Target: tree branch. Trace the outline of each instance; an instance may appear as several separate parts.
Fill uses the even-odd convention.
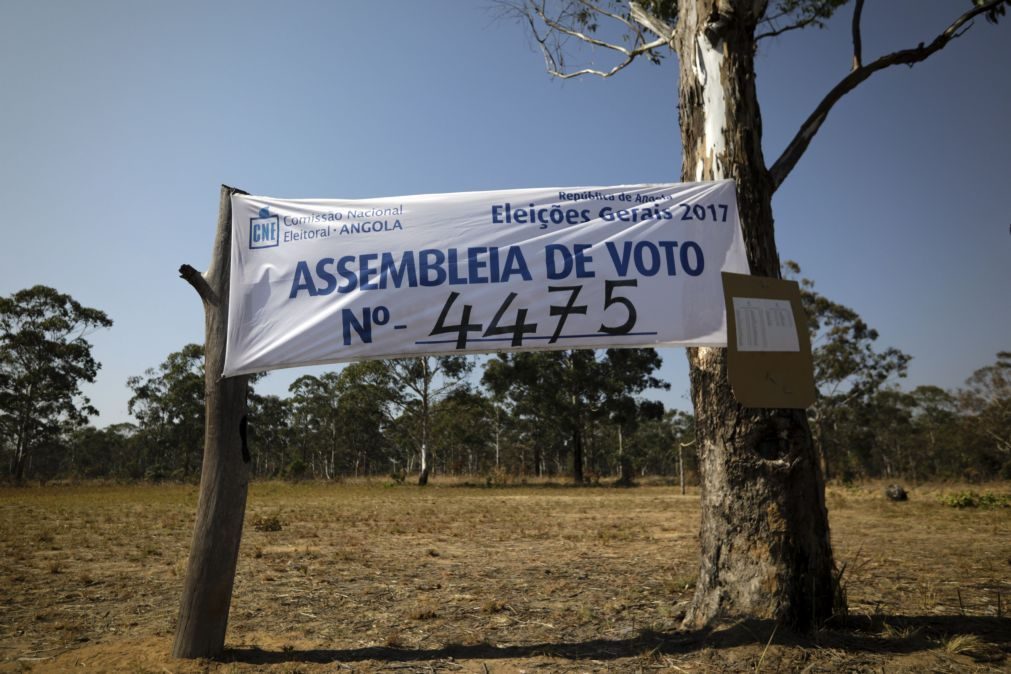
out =
[[[862,44],[860,23],[864,0],[856,0],[852,24],[852,37],[854,50],[851,71],[859,70],[862,66]]]
[[[766,32],[757,34],[754,41],[774,37],[790,31],[804,28],[818,21],[819,17],[815,16],[811,16],[797,22],[778,29],[771,30]]]
[[[603,40],[577,28],[567,20],[571,18],[565,10],[557,17],[553,18],[548,15],[546,0],[528,0],[524,4],[508,2],[503,3],[527,22],[545,60],[546,71],[552,76],[562,79],[569,79],[585,75],[592,75],[607,79],[630,65],[638,57],[670,43],[673,37],[673,29],[662,32],[666,25],[651,15],[635,2],[630,3],[631,15],[635,22],[607,10],[588,0],[576,0],[588,12],[614,20],[633,33],[628,46]],[[558,37],[573,38],[591,46],[619,53],[624,57],[622,61],[609,69],[601,69],[589,67],[569,71],[565,70],[561,41]],[[647,42],[642,27],[657,33],[658,39]],[[548,29],[543,36],[538,28],[538,22]]]
[[[840,5],[845,4],[848,0],[779,0],[775,4],[779,12],[761,19],[758,26],[767,26],[769,30],[756,34],[755,41],[777,36],[787,32],[811,26],[823,27],[825,23],[835,12]],[[760,16],[768,6],[770,0],[760,0],[756,13]],[[794,22],[777,29],[777,22],[790,17]]]
[[[829,92],[805,121],[787,147],[769,170],[774,193],[796,165],[833,107],[841,98],[875,73],[892,66],[903,64],[912,66],[944,48],[953,39],[960,36],[971,27],[971,21],[980,14],[994,10],[1007,0],[992,0],[961,15],[928,45],[921,44],[914,48],[898,51],[881,57],[867,65],[854,69]]]
[[[629,2],[630,14],[633,20],[669,43],[673,41],[675,29],[659,18],[648,11],[640,3],[633,1]]]
[[[589,68],[584,68],[576,71],[564,72],[556,69],[548,68],[547,73],[554,77],[565,80],[585,75],[591,75],[603,78],[608,78],[630,65],[635,59],[635,55],[629,55],[626,59],[609,70],[605,71]]]
[[[593,11],[601,15],[606,16],[624,25],[633,30],[636,28],[624,17],[612,12],[610,12],[595,4],[587,0],[579,0],[583,5],[589,8]],[[638,3],[630,2],[632,6],[636,5]],[[633,9],[633,17],[634,15],[634,7]]]
[[[564,25],[555,20],[548,17],[543,6],[539,7],[535,4],[531,2],[530,7],[537,15],[546,26],[566,36],[575,38],[592,45],[619,52],[627,56],[630,54],[630,50],[623,46],[597,39],[587,34]]]
[[[180,277],[186,280],[197,292],[204,302],[216,306],[218,305],[219,299],[202,274],[188,264],[183,264],[179,269]]]

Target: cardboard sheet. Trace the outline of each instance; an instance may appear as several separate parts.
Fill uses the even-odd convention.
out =
[[[758,408],[785,408],[804,409],[813,404],[816,396],[811,348],[797,282],[724,272],[722,276],[728,324],[728,375],[734,396],[743,406]]]

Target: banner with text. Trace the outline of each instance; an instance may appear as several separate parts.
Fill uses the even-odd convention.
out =
[[[648,346],[726,346],[726,321],[720,272],[749,273],[732,180],[702,183],[510,190],[349,200],[283,199],[244,195],[232,196],[231,280],[225,376],[296,366],[379,358],[521,350]]]

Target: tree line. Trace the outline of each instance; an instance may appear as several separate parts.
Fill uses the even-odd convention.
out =
[[[287,396],[259,394],[254,381],[249,400],[248,435],[254,476],[265,478],[312,478],[377,477],[425,482],[433,475],[465,475],[480,481],[506,482],[527,477],[577,476],[579,481],[614,475],[621,470],[670,475],[676,474],[676,447],[692,438],[691,416],[637,396],[647,386],[665,386],[649,373],[659,367],[660,359],[652,349],[637,350],[579,351],[500,355],[484,360],[454,356],[360,362],[329,373],[301,376],[290,385]],[[128,407],[137,422],[98,429],[87,425],[67,435],[75,453],[54,446],[48,469],[55,474],[136,479],[194,479],[200,472],[204,420],[202,347],[193,343],[168,356],[164,362],[127,382],[133,394]],[[620,444],[623,454],[612,451]]]
[[[424,483],[433,475],[465,475],[481,482],[504,482],[531,477],[570,478],[576,482],[618,479],[628,482],[643,474],[697,480],[694,417],[647,398],[648,391],[671,387],[656,376],[662,360],[654,349],[611,349],[498,354],[485,358],[452,356],[366,361],[292,382],[285,397],[251,392],[248,430],[254,476],[262,478],[304,478],[387,477]],[[135,421],[98,428],[88,421],[98,413],[79,389],[83,382],[93,382],[101,365],[92,358],[88,334],[113,324],[107,315],[49,287],[37,286],[0,298],[0,430],[10,478],[196,479],[201,465],[204,422],[203,347],[191,343],[126,383],[132,394],[127,407]],[[910,357],[896,348],[877,348],[878,335],[854,310],[819,295],[810,280],[799,278],[813,343],[818,399],[808,413],[826,476],[840,481],[882,477],[907,480],[1011,478],[1011,352],[1001,352],[994,363],[976,370],[956,391],[928,385],[904,391],[895,384],[906,372]],[[800,266],[787,262],[785,274],[800,277]]]

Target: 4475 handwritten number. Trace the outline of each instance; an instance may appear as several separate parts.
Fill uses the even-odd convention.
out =
[[[461,294],[453,290],[447,299],[429,336],[456,335],[455,349],[466,349],[470,334],[478,334],[485,338],[509,335],[511,347],[522,347],[525,337],[535,337],[539,324],[527,322],[528,309],[521,307],[515,309],[515,321],[506,325],[506,316],[518,294],[511,291],[501,304],[486,328],[483,323],[472,322],[473,305],[464,303],[461,308],[459,323],[450,323],[449,315]],[[636,307],[630,298],[620,294],[622,288],[637,286],[638,281],[634,279],[604,280],[603,311],[617,305],[624,309],[625,316],[624,321],[613,325],[601,324],[598,333],[610,335],[623,335],[632,331],[637,321]],[[549,308],[549,315],[558,319],[547,343],[552,344],[557,342],[569,317],[573,315],[587,315],[588,305],[576,303],[584,287],[579,285],[568,286],[548,286],[549,293],[569,293],[564,304],[552,304]]]

